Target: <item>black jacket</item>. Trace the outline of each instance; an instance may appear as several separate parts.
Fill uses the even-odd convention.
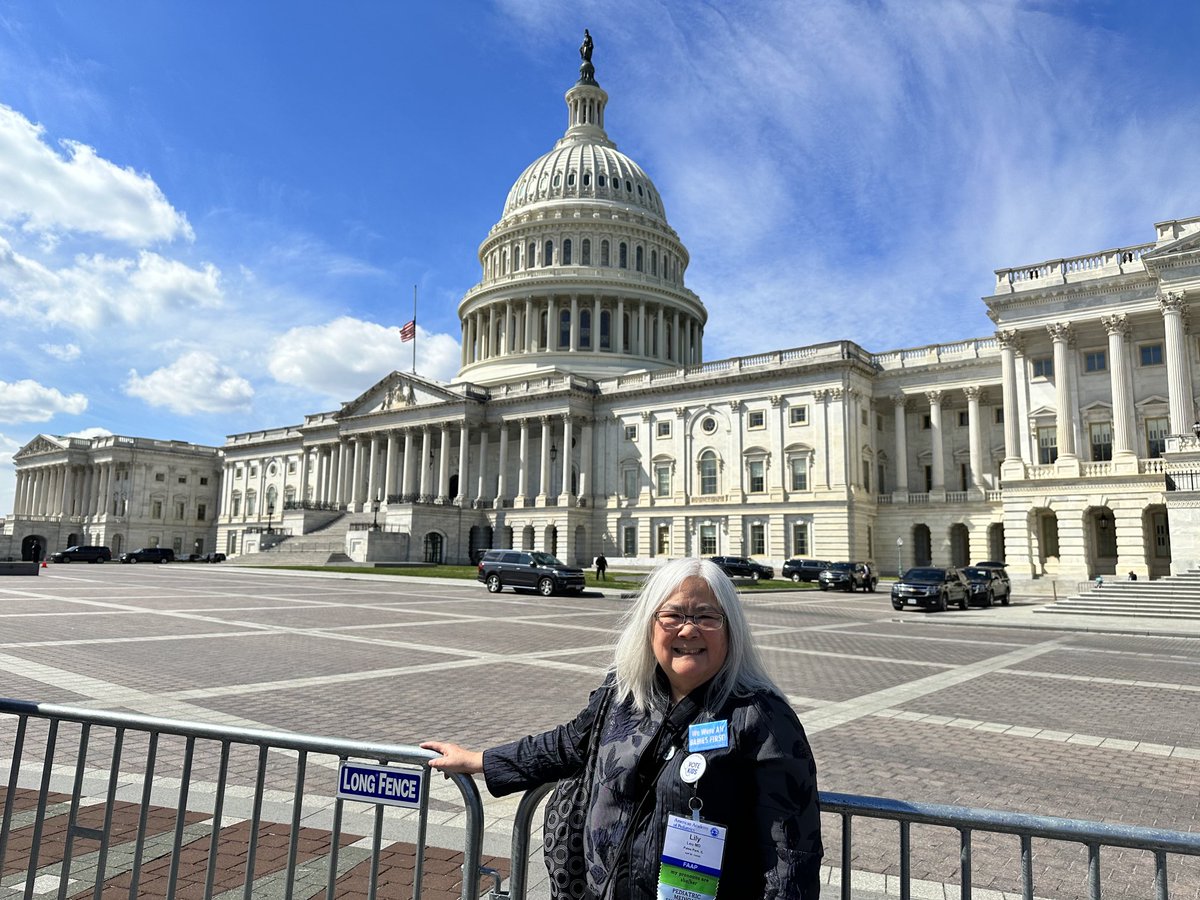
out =
[[[816,900],[819,895],[819,868],[823,852],[814,761],[801,724],[785,700],[772,692],[733,698],[718,710],[704,710],[694,721],[729,721],[729,746],[703,752],[708,767],[694,788],[679,778],[680,766],[688,754],[686,730],[676,741],[655,741],[667,710],[665,702],[647,714],[637,713],[630,698],[612,703],[603,726],[585,843],[590,885],[597,896],[645,900],[655,897],[664,834],[669,814],[688,816],[693,795],[703,803],[701,818],[728,827],[719,894],[732,900],[761,897],[770,900]],[[594,720],[604,687],[592,693],[589,704],[574,720],[548,732],[484,751],[484,773],[488,790],[497,797],[572,775],[583,767]],[[666,751],[654,753],[654,745],[675,748],[651,786],[652,800],[637,787],[652,777]],[[626,853],[616,860],[632,817],[638,827]],[[705,687],[692,696],[702,704]],[[639,807],[638,796],[648,797]]]

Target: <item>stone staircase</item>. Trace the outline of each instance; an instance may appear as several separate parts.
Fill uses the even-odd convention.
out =
[[[317,530],[303,535],[288,536],[276,545],[260,552],[242,554],[227,561],[227,565],[260,566],[331,566],[353,564],[353,560],[345,554],[346,538],[351,524],[360,520],[362,515],[344,514]]]
[[[1200,569],[1193,569],[1181,574],[1155,580],[1123,581],[1106,581],[1102,587],[1095,587],[1057,602],[1038,607],[1035,613],[1070,613],[1074,615],[1113,616],[1200,620]]]

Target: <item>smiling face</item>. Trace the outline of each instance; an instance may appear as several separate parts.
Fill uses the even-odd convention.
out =
[[[717,674],[725,662],[728,650],[727,625],[716,631],[702,631],[693,622],[687,622],[678,632],[665,629],[655,620],[652,625],[652,645],[655,658],[669,681],[673,701],[678,701]],[[691,615],[704,613],[723,614],[720,604],[706,581],[698,577],[688,577],[660,607],[658,611],[671,611]]]

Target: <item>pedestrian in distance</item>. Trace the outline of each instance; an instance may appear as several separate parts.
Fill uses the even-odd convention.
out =
[[[488,791],[497,797],[560,781],[547,806],[545,846],[552,898],[572,896],[604,900],[654,900],[675,885],[687,885],[696,895],[721,897],[818,900],[822,849],[815,763],[800,720],[764,667],[732,580],[709,560],[684,557],[655,569],[625,617],[607,677],[575,719],[548,731],[480,752],[438,740],[420,745],[439,754],[428,765],[444,773],[483,774]]]
[[[595,559],[596,577],[597,581],[604,580],[606,579],[607,561],[602,551]]]
[[[1095,579],[1095,586],[1097,590],[1103,587],[1104,581],[1102,575],[1098,574]]]
[[[1138,577],[1135,571],[1131,570],[1128,574],[1128,580],[1132,582],[1133,581],[1137,581]]]

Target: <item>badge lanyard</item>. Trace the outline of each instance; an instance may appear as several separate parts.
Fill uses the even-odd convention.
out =
[[[707,759],[699,750],[728,747],[728,722],[696,723],[689,728],[688,756],[681,763],[679,773],[680,780],[692,787],[692,796],[689,802],[690,818],[673,814],[669,816],[661,860],[657,892],[657,900],[716,900],[727,830],[724,826],[705,821],[699,816],[704,805],[697,792],[697,786],[707,767]]]

